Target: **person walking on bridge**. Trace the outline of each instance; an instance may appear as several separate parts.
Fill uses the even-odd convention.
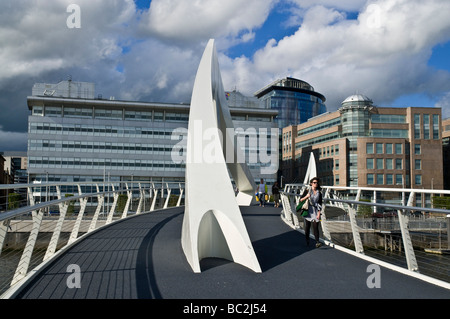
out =
[[[265,201],[265,196],[267,192],[267,186],[264,182],[264,179],[261,178],[260,183],[257,190],[259,200],[260,204],[260,206],[264,207]]]
[[[306,240],[307,245],[309,246],[309,238],[311,226],[312,224],[315,239],[316,243],[316,248],[321,246],[319,239],[319,228],[320,218],[322,207],[322,196],[319,178],[315,177],[310,180],[310,188],[305,190],[300,201],[304,201],[306,199],[310,199],[308,210],[308,215],[304,219],[304,225]]]

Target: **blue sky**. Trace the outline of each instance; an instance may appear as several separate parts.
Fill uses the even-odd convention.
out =
[[[57,83],[70,77],[75,81],[95,82],[97,95],[126,100],[163,102],[189,102],[196,71],[206,43],[211,38],[215,38],[225,90],[237,89],[244,94],[251,95],[259,89],[277,79],[289,76],[304,80],[327,98],[326,104],[329,111],[337,110],[345,98],[355,93],[364,94],[373,100],[375,105],[403,107],[408,106],[442,107],[443,118],[450,117],[450,10],[450,1],[446,0],[234,0],[147,0],[52,0],[52,7],[42,1],[21,1],[5,0],[0,11],[0,111],[0,150],[26,149],[28,108],[25,102],[35,82]],[[68,28],[67,21],[70,14],[66,11],[70,4],[77,4],[80,9],[81,28]]]

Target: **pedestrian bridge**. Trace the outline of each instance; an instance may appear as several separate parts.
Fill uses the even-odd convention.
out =
[[[184,211],[183,200],[184,185],[178,184],[130,181],[110,183],[59,183],[12,185],[1,185],[0,190],[22,195],[15,197],[9,196],[8,209],[0,213],[0,287],[3,299],[266,299],[415,298],[450,299],[450,268],[446,252],[448,248],[448,211],[416,204],[427,198],[426,194],[445,196],[445,191],[425,190],[390,190],[389,204],[380,189],[323,187],[325,206],[322,223],[321,247],[307,246],[302,228],[302,220],[294,210],[303,185],[286,185],[282,194],[282,207],[251,205],[240,209],[262,271],[258,274],[241,265],[223,259],[207,258],[201,261],[202,273],[194,273],[183,254],[180,237]],[[361,218],[362,206],[372,211],[379,207],[397,211],[397,216],[377,219],[376,226],[372,217]],[[421,241],[435,252],[423,258],[424,250],[416,241]],[[398,199],[406,201],[404,206],[395,202],[394,193],[399,193]],[[390,236],[398,245],[383,245]],[[370,201],[361,201],[371,195]]]

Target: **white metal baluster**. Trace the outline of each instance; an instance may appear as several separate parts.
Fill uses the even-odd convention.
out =
[[[364,251],[361,238],[358,229],[356,218],[356,212],[354,208],[349,205],[348,206],[348,211],[350,218],[350,222],[354,241],[355,247],[355,251],[362,254],[365,252]]]
[[[408,227],[409,225],[409,218],[406,211],[402,210],[398,210],[398,215],[399,221],[402,237],[403,244],[405,249],[405,253],[408,267],[408,270],[418,272],[418,264],[416,259],[415,254],[410,235]]]
[[[300,227],[300,224],[296,210],[297,205],[299,201],[301,195],[292,195],[291,197],[290,195],[289,206],[291,213],[293,226]]]
[[[92,219],[89,227],[88,232],[95,230],[97,221],[104,202],[104,194],[99,195],[97,196],[98,200],[98,204],[96,210]],[[97,193],[100,193],[99,187],[97,183],[96,185]]]
[[[42,220],[44,209],[40,209],[39,212],[35,211],[32,212],[33,222],[32,230],[31,231],[24,250],[15,272],[13,279],[11,283],[11,286],[15,284],[26,276],[30,262],[39,231]],[[35,203],[31,187],[28,187],[28,194],[31,207],[35,205]]]
[[[117,203],[119,195],[119,193],[115,191],[115,188],[113,182],[112,185],[112,189],[114,198],[113,203],[112,205],[106,221],[106,224],[108,224],[112,222],[113,216],[115,212],[115,210]]]
[[[181,186],[181,182],[179,185],[180,190],[180,194],[176,205],[178,207],[180,206],[184,190]]]
[[[171,189],[169,188],[168,183],[166,183],[167,193],[168,191],[167,197],[165,201],[164,207],[163,207],[164,209],[168,207],[168,205],[171,193]]]
[[[64,222],[66,213],[69,206],[70,201],[67,201],[63,203],[59,203],[60,215],[57,222],[51,239],[45,255],[43,260],[45,261],[49,258],[55,253],[63,224]],[[56,186],[58,199],[62,199],[61,198],[60,186]]]
[[[321,219],[321,226],[323,234],[326,240],[331,241],[331,234],[329,231],[327,222],[326,217],[326,212],[325,214],[326,208],[325,202],[324,200],[322,204]],[[328,198],[330,190],[331,189],[327,188],[325,193],[324,198]]]
[[[140,194],[138,207],[136,213],[136,214],[140,214],[142,210],[142,208],[144,201],[145,195],[145,191],[142,187],[141,183],[139,183],[139,192]]]
[[[0,254],[1,256],[3,246],[5,241],[7,232],[10,225],[10,220],[8,219],[9,220],[0,221]]]
[[[155,187],[153,183],[153,189],[154,195],[150,210],[150,211],[154,211],[155,207],[158,194],[158,190]]]
[[[122,218],[128,217],[127,216],[128,212],[131,200],[132,200],[132,184],[129,186],[131,186],[131,190],[129,189],[128,184],[129,183],[125,183],[125,184],[127,191],[127,200],[123,211]]]
[[[288,197],[286,194],[287,193],[280,193],[281,197],[283,209],[284,218],[290,223],[292,223],[292,215],[290,211],[290,205]]]
[[[79,199],[80,203],[80,210],[76,220],[70,236],[68,241],[68,245],[75,241],[78,236],[78,234],[86,207],[88,198],[81,198]],[[78,183],[78,191],[79,195],[82,195],[81,187]]]

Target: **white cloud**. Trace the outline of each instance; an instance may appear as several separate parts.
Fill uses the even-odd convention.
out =
[[[332,0],[288,0],[297,5],[301,8],[308,8],[316,6],[321,6],[334,8],[338,10],[343,10],[349,12],[356,12],[363,8],[367,1],[368,0],[342,0],[338,1]]]
[[[440,107],[442,110],[442,117],[443,119],[450,118],[450,91],[448,92],[446,92],[436,104],[435,107]]]
[[[369,2],[360,13],[357,20],[346,20],[344,15],[333,8],[312,5],[305,10],[301,27],[292,36],[287,36],[279,41],[271,40],[261,49],[254,54],[253,61],[238,59],[226,66],[235,65],[225,71],[236,75],[226,75],[226,79],[234,80],[240,86],[246,85],[246,76],[238,76],[240,67],[251,71],[254,80],[253,89],[267,84],[268,76],[274,80],[282,74],[299,78],[308,82],[327,97],[327,107],[332,110],[340,106],[340,102],[356,90],[369,96],[377,103],[388,103],[402,94],[422,92],[432,93],[446,88],[450,90],[450,74],[446,71],[437,71],[426,66],[434,45],[450,40],[450,21],[446,15],[450,10],[450,2],[442,0],[429,1],[425,2],[416,0],[381,0]],[[355,8],[362,3],[355,1]],[[243,66],[243,62],[250,65]]]
[[[150,34],[160,39],[174,41],[178,43],[193,43],[207,39],[212,37],[217,38],[226,38],[237,39],[242,38],[242,41],[247,41],[251,38],[252,30],[261,26],[265,21],[275,0],[196,0],[192,1],[174,0],[152,0],[149,11],[144,13],[142,28]]]
[[[133,0],[95,1],[80,0],[78,4],[80,8],[81,28],[67,28],[67,19],[70,14],[66,12],[67,6],[72,2],[67,0],[54,0],[51,5],[42,1],[17,1],[7,10],[2,10],[0,14],[0,43],[5,44],[0,51],[0,62],[2,69],[0,76],[0,82],[16,76],[34,76],[46,72],[71,67],[81,67],[98,63],[111,63],[121,54],[120,40],[127,32],[123,25],[132,18],[135,11]]]

